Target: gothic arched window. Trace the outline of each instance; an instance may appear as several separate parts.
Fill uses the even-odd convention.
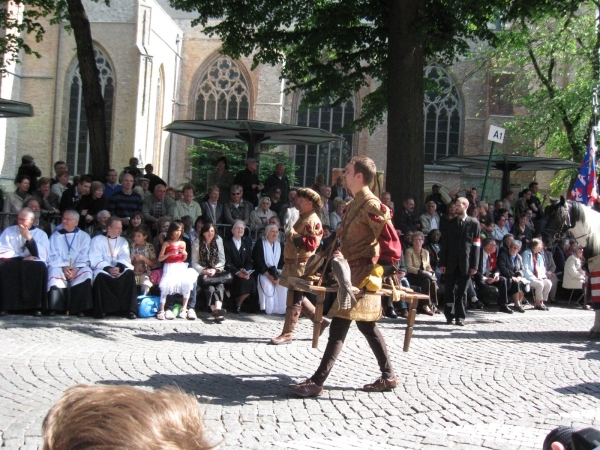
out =
[[[448,156],[454,156],[459,154],[461,127],[461,104],[457,89],[450,75],[442,67],[435,65],[425,67],[424,76],[436,84],[435,89],[430,89],[426,92],[424,101],[425,133],[425,164],[432,164],[436,159]]]
[[[208,69],[201,79],[198,90],[195,118],[199,120],[232,119],[248,119],[250,107],[248,85],[244,76],[237,64],[230,59],[224,56],[217,59]]]
[[[296,145],[294,164],[298,167],[296,174],[299,185],[304,186],[310,186],[314,183],[317,174],[324,174],[326,184],[332,184],[331,176],[333,168],[344,168],[352,154],[353,133],[346,132],[342,134],[344,141],[339,141],[318,145]],[[297,119],[297,125],[320,128],[336,134],[340,134],[339,130],[354,120],[355,114],[355,105],[351,99],[333,108],[327,107],[298,110]]]
[[[81,76],[79,70],[79,63],[69,76],[70,82],[70,91],[67,140],[67,164],[72,174],[85,174],[91,172],[90,160],[89,134],[83,100]],[[105,102],[107,143],[110,149],[110,141],[112,122],[112,114],[115,85],[113,73],[111,66],[104,54],[99,49],[94,48],[95,61],[100,73],[100,80],[102,93]]]

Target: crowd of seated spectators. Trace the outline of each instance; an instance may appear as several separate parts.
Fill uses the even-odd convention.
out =
[[[465,301],[469,308],[480,309],[494,300],[488,287],[495,286],[496,300],[500,313],[525,312],[524,306],[529,303],[525,298],[526,293],[531,292],[534,310],[548,310],[547,303],[555,301],[559,284],[566,290],[576,290],[581,308],[588,309],[588,280],[583,253],[576,243],[566,239],[556,246],[541,239],[546,220],[543,209],[550,204],[550,197],[538,195],[538,183],[532,182],[515,197],[512,191],[505,192],[502,198],[490,203],[479,201],[476,187],[466,189],[464,193],[470,204],[466,214],[477,219],[480,225],[482,245],[479,270],[472,278]],[[440,238],[448,222],[454,218],[454,206],[460,190],[450,191],[447,204],[441,194],[439,185],[433,185],[431,194],[427,196],[424,206],[425,212],[419,216],[415,212],[416,206],[413,198],[408,197],[403,200],[402,207],[394,211],[394,223],[400,234],[404,252],[399,273],[412,288],[428,295],[430,300],[420,302],[418,312],[432,315],[439,311],[438,306],[443,295],[442,275],[437,268],[440,250]],[[406,305],[401,302],[394,308],[386,308],[385,313],[388,317],[407,316]],[[382,203],[394,205],[388,192],[381,194]],[[512,309],[507,306],[513,303]]]
[[[154,295],[162,298],[156,318],[169,320],[177,317],[196,320],[196,309],[206,309],[218,324],[225,319],[225,312],[261,311],[270,314],[284,314],[287,290],[278,283],[283,261],[284,230],[299,217],[296,188],[291,187],[281,163],[262,185],[258,179],[256,159],[248,159],[246,168],[235,176],[229,172],[227,160],[220,157],[205,199],[196,198],[193,184],[185,184],[179,191],[154,174],[150,163],[141,171],[135,158],[120,172],[111,168],[103,184],[84,174],[71,180],[65,162],[56,161],[54,178],[44,177],[27,154],[15,182],[15,191],[8,194],[3,204],[5,230],[0,241],[0,253],[5,259],[0,268],[0,315],[21,310],[53,315],[59,312],[102,317],[108,314],[123,314],[132,319],[137,317],[138,295]],[[481,224],[483,265],[468,288],[467,306],[479,309],[489,302],[489,286],[494,286],[507,301],[497,300],[501,312],[524,312],[525,294],[531,290],[535,309],[547,310],[546,302],[555,301],[558,285],[581,291],[581,305],[585,307],[587,276],[581,250],[568,240],[551,249],[539,237],[545,224],[543,210],[548,198],[538,199],[536,182],[531,184],[515,200],[512,191],[490,204],[478,200],[476,188],[466,189],[465,196],[471,204],[467,213]],[[450,192],[450,202],[445,202],[436,184],[424,205],[425,214],[416,215],[414,198],[406,197],[396,209],[389,192],[381,193],[381,202],[390,208],[403,245],[403,259],[395,265],[399,282],[429,296],[419,303],[418,312],[431,315],[439,313],[444,293],[439,267],[440,239],[448,222],[455,217],[455,202],[459,191]],[[320,194],[324,207],[319,211],[324,229],[323,247],[333,241],[351,195],[344,187],[340,176],[331,187],[320,176],[313,187]],[[35,286],[13,286],[4,292],[4,285],[17,275],[26,274],[33,266],[32,273],[43,272],[47,280],[42,293],[35,292]],[[164,265],[182,263],[194,273],[193,281],[176,280],[176,287],[162,279]],[[408,316],[408,304],[384,299],[382,305],[388,317]],[[3,293],[22,289],[20,302]]]

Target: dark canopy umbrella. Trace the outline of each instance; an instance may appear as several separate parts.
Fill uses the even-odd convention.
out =
[[[31,104],[19,102],[14,101],[5,99],[0,99],[0,118],[23,117],[33,117],[33,108]]]
[[[578,168],[581,164],[565,159],[501,154],[499,155],[493,155],[491,165],[494,168],[503,172],[502,185],[502,195],[510,189],[510,172],[515,171],[554,171],[573,168]],[[453,156],[441,158],[435,161],[434,164],[448,165],[463,168],[486,169],[489,157],[489,155],[475,155],[471,156]]]
[[[342,137],[321,129],[279,123],[250,120],[177,120],[168,125],[163,129],[172,133],[183,135],[202,140],[210,140],[226,142],[244,142],[248,144],[248,157],[254,157],[257,144],[274,145],[301,145],[320,144],[344,139]]]

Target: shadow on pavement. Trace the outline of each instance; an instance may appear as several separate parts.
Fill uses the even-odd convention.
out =
[[[155,341],[168,341],[199,344],[206,343],[250,343],[254,342],[263,344],[267,342],[268,338],[257,338],[233,336],[211,335],[204,335],[199,332],[177,332],[173,333],[149,334],[135,334],[134,337]]]
[[[234,375],[197,373],[197,374],[174,375],[170,374],[158,374],[150,376],[146,381],[135,381],[125,382],[121,380],[108,380],[100,381],[99,384],[118,385],[125,384],[138,387],[149,387],[154,389],[163,388],[167,386],[176,386],[199,397],[200,402],[226,406],[241,405],[259,401],[266,401],[270,402],[287,401],[290,397],[289,384],[298,382],[289,376],[284,374],[257,375],[253,374]],[[331,390],[350,390],[346,388],[334,388]],[[341,396],[338,400],[343,400]]]
[[[556,392],[567,395],[590,395],[600,399],[600,382],[589,382],[587,383],[582,383],[571,386],[568,386],[559,388],[555,388]]]

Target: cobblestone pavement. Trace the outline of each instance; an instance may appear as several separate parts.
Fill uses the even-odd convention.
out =
[[[8,449],[41,449],[41,424],[48,410],[66,388],[77,383],[128,384],[146,389],[175,384],[199,397],[207,425],[222,448],[359,449],[426,449],[443,448],[540,449],[546,433],[559,424],[600,427],[600,343],[586,340],[586,333],[593,321],[593,312],[556,307],[547,312],[529,310],[524,314],[507,315],[488,311],[471,313],[464,328],[446,325],[443,317],[418,316],[410,353],[402,353],[405,321],[385,319],[379,322],[401,383],[394,392],[370,394],[357,389],[379,376],[376,362],[366,342],[353,324],[345,347],[327,383],[323,398],[301,399],[288,396],[287,384],[314,373],[327,339],[323,336],[319,350],[310,349],[311,324],[305,318],[300,321],[296,340],[290,346],[266,346],[267,339],[280,333],[283,318],[260,315],[232,315],[220,326],[203,319],[194,322],[184,321],[128,320],[117,318],[98,321],[91,319],[8,316],[0,319],[0,442]]]

